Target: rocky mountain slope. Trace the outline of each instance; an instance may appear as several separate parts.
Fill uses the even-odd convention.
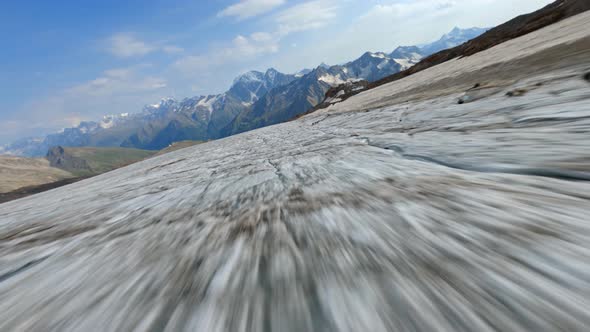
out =
[[[225,94],[193,97],[178,101],[172,98],[164,98],[158,103],[145,106],[141,112],[106,116],[99,122],[83,122],[77,127],[65,129],[59,133],[49,135],[43,139],[25,139],[5,147],[3,153],[7,154],[31,156],[44,156],[52,146],[80,147],[121,147],[154,150],[160,150],[174,142],[186,140],[206,140],[220,137],[220,131],[232,121],[238,113],[251,105],[271,89],[296,79],[295,75],[285,75],[271,68],[264,73],[253,71],[240,76],[235,80],[231,88]]]
[[[456,28],[436,42],[420,47],[399,47],[390,54],[379,52],[367,52],[357,59],[342,65],[330,66],[323,64],[314,69],[305,69],[293,75],[283,74],[272,68],[265,72],[251,71],[236,78],[228,91],[220,95],[198,96],[177,101],[171,98],[164,98],[159,103],[148,105],[140,112],[106,116],[99,122],[83,122],[77,127],[65,129],[59,133],[49,135],[43,139],[24,139],[3,148],[0,153],[27,156],[44,156],[49,149],[54,146],[81,147],[85,146],[98,147],[122,147],[154,150],[158,150],[178,141],[215,139],[269,125],[285,121],[305,112],[322,101],[330,88],[345,82],[362,80],[376,81],[410,67],[418,62],[433,49],[458,45],[482,30],[477,28],[463,30]]]
[[[300,119],[201,144],[154,158],[100,176],[0,206],[0,331],[22,330],[313,331],[585,331],[590,323],[590,255],[590,174],[590,81],[590,13],[583,13],[467,57],[452,60],[357,95]]]
[[[390,54],[379,52],[367,52],[357,59],[342,65],[330,66],[323,64],[289,84],[278,87],[270,91],[250,108],[244,109],[222,132],[222,136],[227,136],[289,120],[312,109],[323,101],[327,93],[331,88],[352,82],[377,81],[411,67],[424,57],[439,49],[458,45],[488,30],[478,28],[464,29],[454,28],[450,33],[444,35],[436,42],[422,46],[402,46],[397,48]]]

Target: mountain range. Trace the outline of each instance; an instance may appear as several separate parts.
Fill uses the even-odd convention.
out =
[[[237,77],[227,92],[218,95],[198,96],[179,100],[164,97],[160,102],[145,106],[141,112],[104,116],[102,120],[81,122],[77,127],[69,128],[42,138],[25,138],[0,148],[0,154],[34,157],[46,155],[48,150],[54,146],[81,147],[125,147],[152,150],[159,150],[175,142],[187,140],[204,140],[216,139],[289,120],[307,111],[323,101],[327,91],[332,87],[351,81],[376,81],[411,67],[425,57],[438,51],[459,45],[478,36],[487,30],[483,28],[454,29],[435,42],[418,46],[399,46],[392,53],[376,52],[367,52],[357,59],[344,64],[331,66],[323,64],[313,69],[305,69],[293,74],[285,74],[271,68],[263,72],[251,71]]]

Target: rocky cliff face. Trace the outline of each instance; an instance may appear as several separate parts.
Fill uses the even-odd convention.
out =
[[[66,152],[64,148],[60,146],[56,146],[51,148],[50,148],[46,156],[49,161],[51,166],[62,169],[93,172],[90,166],[85,160],[76,157]]]

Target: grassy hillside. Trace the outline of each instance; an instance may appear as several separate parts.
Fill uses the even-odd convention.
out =
[[[46,158],[26,158],[7,156],[0,156],[0,203],[24,197],[72,183],[89,177],[107,172],[148,158],[155,155],[159,155],[206,142],[204,141],[183,141],[174,143],[160,151],[153,151],[128,148],[109,148],[87,147],[77,148],[65,147],[55,147],[51,149]]]
[[[24,187],[49,183],[65,179],[72,178],[74,175],[64,170],[52,167],[47,159],[39,158],[26,158],[7,156],[0,156],[0,193],[6,193]]]
[[[79,176],[99,174],[140,161],[153,155],[158,151],[151,151],[128,148],[111,147],[107,148],[87,147],[79,148],[64,147],[60,153],[48,154],[48,158],[53,166],[58,167]]]

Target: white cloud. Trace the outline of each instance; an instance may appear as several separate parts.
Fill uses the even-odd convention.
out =
[[[218,17],[235,17],[240,20],[241,20],[257,16],[266,13],[279,6],[283,5],[287,1],[283,0],[243,0],[239,2],[229,6],[224,9],[218,13]]]
[[[132,69],[128,68],[114,68],[116,69],[111,69],[104,71],[103,75],[108,77],[120,79],[124,79],[129,77],[132,73]]]
[[[150,43],[143,41],[139,39],[131,33],[118,33],[107,39],[107,51],[113,55],[123,58],[136,57],[141,57],[153,52],[160,51],[170,54],[178,54],[184,52],[183,48],[173,45],[167,45],[160,42]]]
[[[265,32],[256,32],[252,34],[251,35],[251,39],[256,42],[265,42],[270,41],[273,39],[273,35],[269,33]]]
[[[230,59],[246,57],[246,58],[269,53],[276,53],[279,48],[278,41],[272,37],[272,35],[265,33],[255,33],[247,37],[239,35],[232,40],[232,46],[223,50],[223,57]]]
[[[295,32],[320,28],[334,21],[339,7],[334,0],[314,0],[292,6],[276,14],[272,19],[276,27],[275,32],[255,32],[248,36],[238,35],[230,42],[224,46],[215,48],[204,54],[183,56],[172,65],[177,70],[189,74],[197,72],[202,75],[204,71],[223,65],[229,62],[247,62],[260,56],[279,52],[279,45],[281,40],[288,35]],[[251,4],[255,3],[251,1],[243,1],[233,6]]]
[[[242,62],[251,60],[261,55],[269,54],[278,52],[279,48],[278,40],[274,35],[264,32],[256,32],[248,36],[238,35],[227,45],[211,50],[206,54],[185,56],[176,61],[173,65],[174,68],[182,72],[189,74],[206,69],[211,69],[229,62]]]
[[[141,92],[158,90],[166,87],[167,85],[165,80],[161,78],[149,76],[136,75],[136,68],[131,68],[117,68],[104,71],[102,75],[90,81],[79,84],[70,88],[65,91],[66,96],[84,97],[95,96],[104,96],[106,97],[118,95],[131,94]]]
[[[278,25],[279,34],[283,36],[293,32],[317,29],[321,28],[328,24],[333,22],[337,16],[337,11],[339,7],[335,1],[329,0],[315,0],[296,5],[284,10],[277,15],[275,20]]]
[[[154,51],[156,48],[134,37],[133,35],[125,33],[119,33],[109,38],[109,46],[108,51],[112,54],[119,57],[125,57],[142,56]]]
[[[399,2],[387,4],[379,4],[374,6],[366,13],[359,18],[365,24],[371,24],[371,19],[376,19],[387,18],[394,19],[398,22],[404,19],[410,19],[412,20],[421,19],[425,17],[439,16],[443,16],[447,14],[456,6],[459,5],[459,2],[464,2],[464,0],[415,0],[417,1],[399,3]],[[469,0],[473,2],[479,2],[480,5],[484,5],[487,3],[493,2],[495,0]]]

